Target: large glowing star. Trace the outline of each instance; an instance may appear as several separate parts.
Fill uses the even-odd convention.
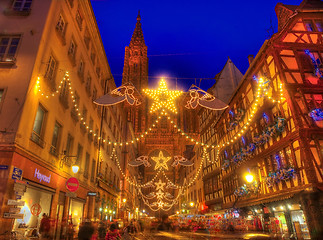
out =
[[[159,81],[159,86],[156,90],[146,89],[143,90],[145,94],[146,94],[151,98],[154,100],[154,101],[151,107],[150,112],[152,113],[160,109],[167,109],[174,113],[177,113],[177,110],[175,106],[174,100],[182,94],[182,91],[169,91],[167,88],[166,83],[164,79],[161,79],[160,83]]]
[[[163,168],[167,170],[168,170],[168,167],[167,162],[172,158],[170,157],[164,157],[163,153],[164,152],[160,151],[158,157],[151,157],[151,158],[155,163],[156,161],[156,164],[154,170],[161,168]]]

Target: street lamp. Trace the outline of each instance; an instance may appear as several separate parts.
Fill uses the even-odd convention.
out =
[[[72,167],[72,171],[75,175],[79,170],[79,166],[77,165],[73,165]]]
[[[125,198],[123,198],[122,202],[123,200],[123,203],[126,203],[127,199]]]
[[[252,183],[254,179],[254,176],[251,174],[249,173],[245,175],[245,178],[248,183]]]
[[[190,206],[193,207],[194,207],[194,202],[190,202]]]

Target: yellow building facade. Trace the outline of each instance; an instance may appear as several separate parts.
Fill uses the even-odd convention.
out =
[[[67,227],[71,223],[75,225],[73,230],[75,235],[79,224],[85,219],[95,220],[104,219],[111,220],[118,217],[121,203],[120,186],[121,176],[116,159],[111,157],[113,147],[109,142],[120,142],[125,140],[131,131],[131,125],[126,122],[125,115],[120,106],[103,108],[94,104],[92,101],[115,88],[115,83],[112,77],[90,1],[50,1],[35,0],[31,1],[0,1],[0,40],[1,44],[0,57],[0,158],[1,169],[0,232],[13,229],[22,234],[27,234],[33,229],[39,228],[41,216],[45,213],[51,220],[52,236],[59,237],[68,234]],[[116,152],[120,161],[125,161],[128,156],[122,156],[121,149],[116,146]],[[79,166],[79,172],[73,173],[72,165]]]

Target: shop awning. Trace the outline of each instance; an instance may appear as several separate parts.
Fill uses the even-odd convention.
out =
[[[300,190],[292,193],[280,194],[276,196],[270,196],[265,198],[251,199],[246,199],[242,201],[237,200],[236,207],[242,208],[241,207],[251,206],[268,203],[274,202],[281,201],[293,198],[295,195],[302,191],[303,190]]]

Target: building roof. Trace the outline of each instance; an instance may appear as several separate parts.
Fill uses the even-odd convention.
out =
[[[140,46],[145,45],[145,42],[141,25],[141,20],[140,11],[138,11],[137,21],[135,29],[132,36],[131,41],[129,46]]]

